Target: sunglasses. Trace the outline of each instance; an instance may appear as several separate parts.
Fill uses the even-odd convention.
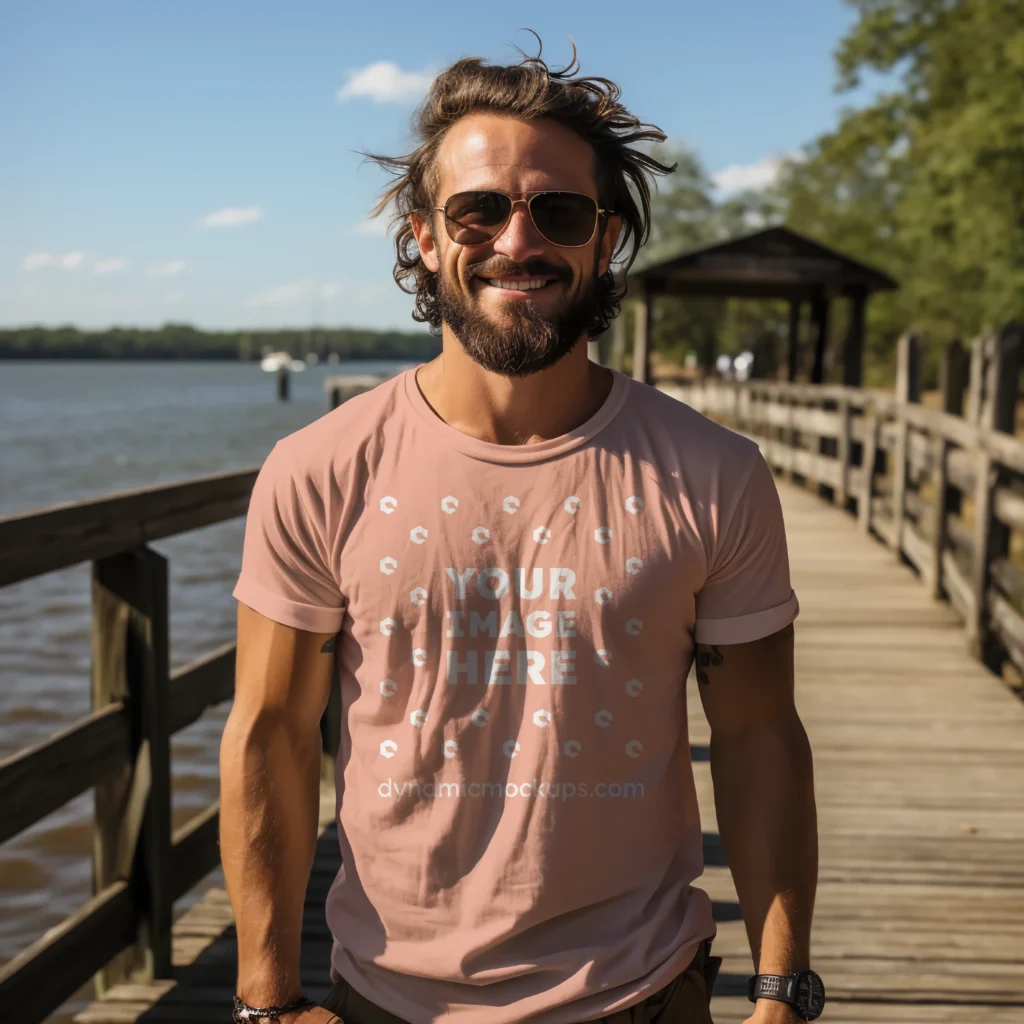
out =
[[[518,193],[522,198],[514,200],[511,195],[497,190],[456,192],[443,206],[434,209],[444,213],[447,234],[452,241],[461,245],[480,245],[491,241],[503,232],[517,203],[525,203],[535,229],[549,242],[560,247],[583,247],[594,238],[601,216],[614,212],[600,208],[595,199],[585,194],[561,191]]]

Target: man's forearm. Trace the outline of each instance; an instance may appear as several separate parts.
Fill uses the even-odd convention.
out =
[[[747,735],[712,741],[710,758],[719,828],[728,862],[737,888],[755,967],[759,973],[786,974],[809,966],[810,929],[817,879],[817,833],[811,750],[803,727],[795,713],[770,727],[763,726]]]
[[[304,897],[315,848],[319,801],[319,736],[296,737],[289,725],[270,713],[253,722],[232,714],[225,728],[220,757],[221,793],[220,832],[221,852],[227,888],[235,915],[238,944],[238,993],[253,1005],[280,1004],[300,993],[299,965]]]

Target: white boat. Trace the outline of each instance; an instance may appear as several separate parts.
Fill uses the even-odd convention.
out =
[[[306,369],[306,363],[302,360],[292,358],[289,352],[270,352],[261,359],[260,368],[265,372],[277,372],[282,369],[288,369],[294,372],[299,372]]]

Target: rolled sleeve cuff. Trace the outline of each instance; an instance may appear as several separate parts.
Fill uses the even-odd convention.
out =
[[[269,619],[290,627],[316,633],[337,633],[341,628],[344,616],[344,609],[318,606],[296,601],[270,591],[243,575],[238,580],[232,594],[234,598]]]
[[[712,645],[728,645],[752,642],[777,632],[793,622],[799,614],[799,605],[795,592],[791,591],[787,602],[765,610],[737,617],[718,619],[697,619],[694,635],[695,642]]]

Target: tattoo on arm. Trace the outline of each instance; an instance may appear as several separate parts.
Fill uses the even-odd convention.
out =
[[[321,653],[334,653],[336,649],[337,634],[328,639],[321,648]]]
[[[721,652],[719,647],[714,645],[698,645],[696,663],[696,675],[699,684],[707,685],[711,682],[707,669],[719,667],[724,661],[724,656]]]

